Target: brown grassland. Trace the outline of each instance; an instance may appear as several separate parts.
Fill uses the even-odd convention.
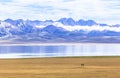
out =
[[[120,57],[64,57],[62,58],[35,58],[17,59],[0,59],[0,78],[120,78]],[[84,64],[84,66],[81,66],[81,64]]]

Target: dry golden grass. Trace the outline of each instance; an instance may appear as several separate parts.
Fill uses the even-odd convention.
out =
[[[72,58],[68,57],[70,58],[43,58],[25,59],[1,59],[0,62],[0,78],[120,78],[120,57],[70,57]],[[84,64],[84,66],[81,66],[81,64]]]

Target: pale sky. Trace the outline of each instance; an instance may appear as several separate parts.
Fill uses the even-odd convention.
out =
[[[89,20],[87,19],[95,20],[95,21],[100,23],[115,24],[120,24],[120,0],[0,0],[0,20],[4,20],[8,18],[15,19],[23,19],[40,20],[44,20],[48,19],[57,20],[64,17],[70,17],[74,19],[75,20],[82,19]]]

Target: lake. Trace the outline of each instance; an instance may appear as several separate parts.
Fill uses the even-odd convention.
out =
[[[82,44],[78,43],[80,44],[46,44],[34,45],[36,44],[32,45],[23,45],[25,44],[21,45],[0,45],[0,58],[22,58],[37,57],[59,57],[74,56],[120,56],[120,44],[111,44],[95,43],[97,44],[93,43],[80,43]]]

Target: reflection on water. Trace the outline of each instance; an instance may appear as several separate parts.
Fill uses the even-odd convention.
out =
[[[117,56],[120,55],[120,47],[119,49],[120,44],[79,44],[77,45],[51,45],[53,46],[48,45],[44,46],[46,45],[42,46],[0,46],[0,58],[19,58],[34,57],[50,57],[65,56],[106,56],[109,55],[107,56],[111,55],[109,56],[114,55],[112,56],[117,55]]]

